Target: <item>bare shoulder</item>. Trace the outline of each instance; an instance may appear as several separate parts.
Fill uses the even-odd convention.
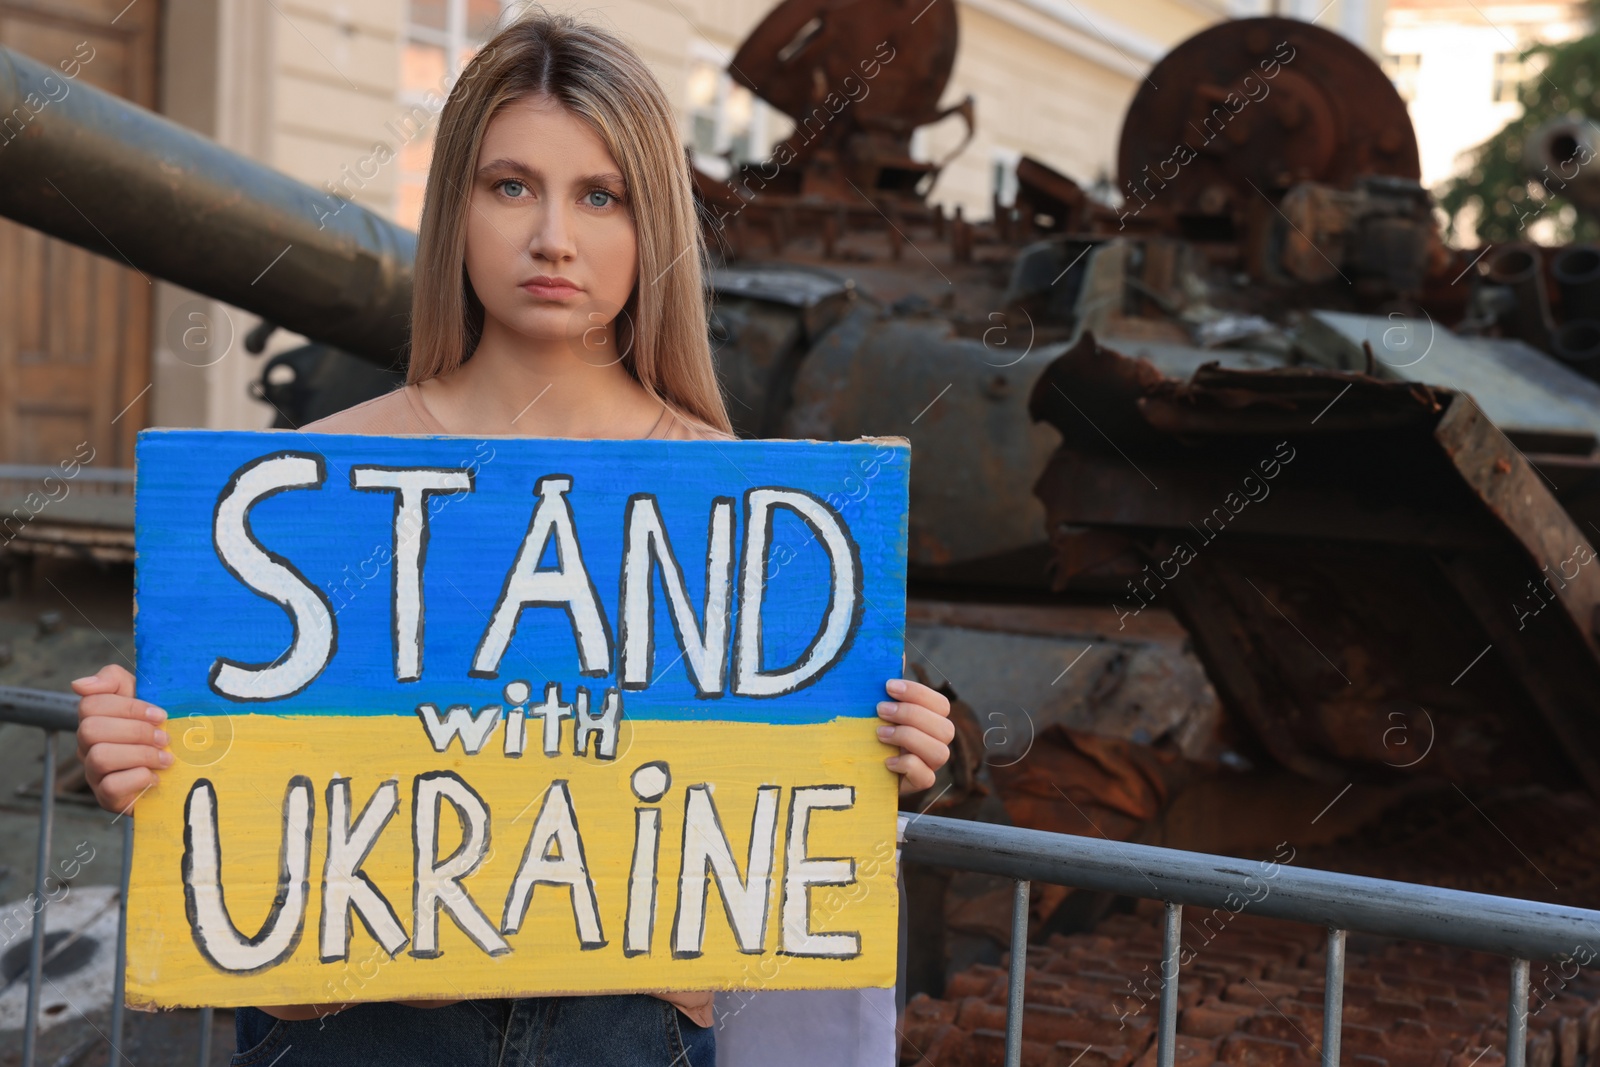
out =
[[[401,388],[312,422],[301,428],[306,432],[341,434],[392,435],[425,434],[430,430],[419,418],[413,406]]]
[[[669,425],[664,428],[660,438],[670,440],[738,441],[737,436],[711,426],[682,411],[670,403],[667,406],[667,418]]]

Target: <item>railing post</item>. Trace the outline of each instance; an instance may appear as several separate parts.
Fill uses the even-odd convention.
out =
[[[1024,995],[1028,947],[1028,929],[1030,882],[1017,879],[1014,884],[1011,949],[1009,973],[1009,988],[1007,1006],[1005,1061],[1006,1067],[1020,1067],[1021,1063]]]
[[[1525,1067],[1526,1058],[1528,1003],[1530,965],[1528,960],[1519,958],[1512,961],[1510,973],[1510,988],[1508,1002],[1507,1046],[1505,1054],[1505,1067]]]
[[[212,1034],[214,1009],[210,1007],[205,1007],[200,1010],[199,1019],[199,1045],[197,1061],[199,1067],[208,1067],[211,1056]]]
[[[113,993],[109,1031],[110,1050],[107,1067],[119,1067],[120,1049],[123,1034],[124,1014],[128,891],[131,874],[133,843],[133,824],[131,811],[123,813],[123,854],[119,893],[119,915]]]
[[[1345,964],[1346,930],[1329,927],[1326,957],[1324,1014],[1322,1054],[1321,1060],[1323,1067],[1337,1067],[1341,1053],[1343,993]]]
[[[21,1067],[33,1067],[36,1054],[38,1013],[43,980],[43,970],[46,929],[46,906],[45,883],[49,872],[55,787],[55,731],[46,730],[44,736],[43,772],[39,838],[38,842],[33,905],[33,926],[30,952],[29,977]]]
[[[1165,905],[1163,946],[1157,1053],[1157,1067],[1174,1067],[1176,1053],[1176,1033],[1178,1002],[1178,988],[1181,942],[1181,925],[1182,905],[1168,901]]]

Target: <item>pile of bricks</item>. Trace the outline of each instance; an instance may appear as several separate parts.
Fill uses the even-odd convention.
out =
[[[1247,912],[1185,912],[1176,1063],[1181,1067],[1215,1064],[1268,1067],[1318,1064],[1322,1037],[1326,934],[1321,929],[1252,916]],[[1372,1067],[1502,1067],[1510,961],[1486,954],[1352,934],[1348,937],[1341,1063]],[[1108,917],[1091,933],[1052,936],[1028,949],[1022,1056],[1025,1067],[1153,1067],[1160,984],[1161,905],[1144,901],[1136,913]],[[918,994],[907,1006],[902,1027],[901,1064],[944,1067],[999,1067],[1003,1062],[1007,973],[1003,967],[976,965],[952,977],[941,1000]],[[1531,979],[1529,1067],[1600,1067],[1600,982],[1589,967],[1534,964]]]

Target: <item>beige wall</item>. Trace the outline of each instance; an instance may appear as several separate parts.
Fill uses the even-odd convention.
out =
[[[332,182],[366,207],[406,222],[415,217],[429,136],[401,135],[413,106],[400,102],[406,35],[406,0],[166,0],[162,109],[172,118],[321,189]],[[978,136],[942,175],[933,198],[980,218],[989,214],[995,160],[1030,154],[1086,184],[1114,171],[1121,116],[1147,69],[1174,44],[1230,14],[1264,13],[1268,4],[1358,37],[1374,53],[1382,15],[1382,0],[1187,0],[960,0],[961,48],[944,103],[975,95]],[[722,64],[771,7],[771,0],[545,0],[550,9],[570,11],[614,28],[645,55],[681,113],[686,142],[692,133],[686,103],[689,73],[697,57]],[[167,347],[168,322],[193,295],[162,285],[156,313],[154,420],[160,425],[264,426],[273,413],[246,393],[263,360],[243,354],[242,337],[256,322],[254,316],[213,304],[215,327],[234,329],[234,349],[214,367],[193,368]],[[925,158],[942,158],[960,141],[961,124],[955,118],[920,135],[916,146]],[[397,162],[358,173],[379,142],[402,150]],[[766,126],[768,144],[787,134],[788,120],[772,112]],[[271,350],[286,348],[300,339],[279,334]]]
[[[403,7],[394,0],[347,0],[321,5],[285,0],[167,0],[163,47],[162,110],[166,115],[241,153],[318,187],[340,178],[369,154],[385,123],[397,117],[398,51]],[[243,350],[244,335],[260,321],[253,315],[206,300],[202,319],[194,320],[196,295],[164,283],[157,293],[152,420],[156,425],[198,425],[225,428],[259,428],[271,423],[274,413],[247,393],[267,357],[304,340],[285,333],[276,334],[266,356],[251,356]],[[233,334],[233,347],[213,366],[196,366],[168,343],[174,319]],[[357,202],[387,214],[395,201],[395,176],[390,168],[359,184],[347,180]]]
[[[164,8],[160,108],[170,118],[254,159],[270,159],[271,113],[268,94],[277,77],[271,7],[262,0],[168,0]],[[250,316],[167,283],[158,283],[153,321],[153,380],[151,418],[153,425],[243,428],[269,424],[271,412],[248,399],[245,389],[257,366],[243,351],[243,336],[258,320]],[[207,365],[170,345],[168,338],[192,328],[212,331],[211,337],[232,335],[232,348],[215,364]]]

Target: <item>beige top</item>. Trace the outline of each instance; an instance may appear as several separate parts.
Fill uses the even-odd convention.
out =
[[[429,412],[414,386],[407,386],[311,423],[302,428],[306,432],[365,435],[433,435],[450,433]],[[664,403],[662,414],[645,439],[674,440],[737,440],[734,436],[714,429]],[[657,992],[652,994],[670,1003],[700,1027],[713,1026],[713,993],[709,991],[684,992]]]

